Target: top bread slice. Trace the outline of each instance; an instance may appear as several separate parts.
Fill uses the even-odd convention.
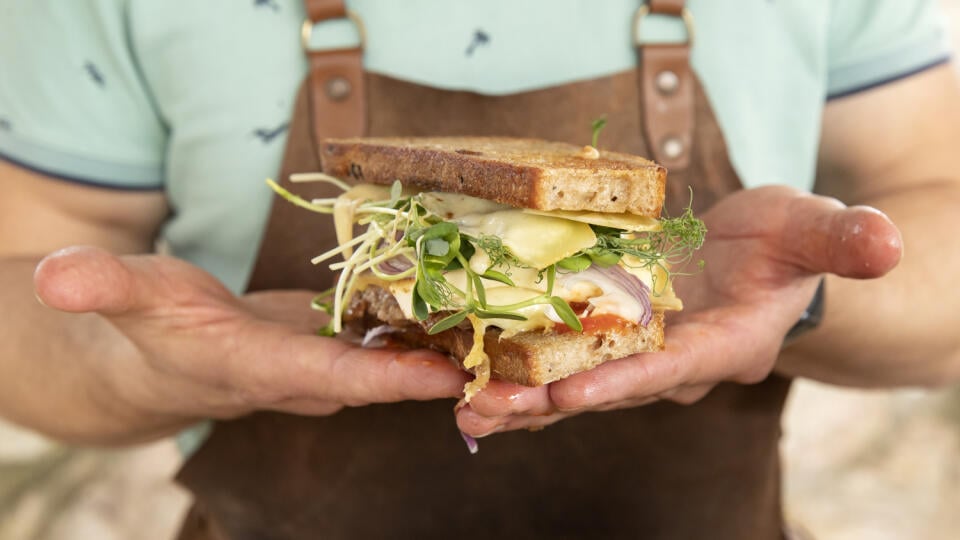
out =
[[[597,158],[584,157],[583,146],[532,139],[489,137],[427,137],[423,138],[365,138],[325,139],[321,144],[321,161],[323,173],[367,183],[390,185],[396,180],[424,191],[439,191],[464,194],[522,208],[550,211],[555,210],[628,213],[659,218],[665,194],[666,169],[649,160],[632,155],[601,150]]]

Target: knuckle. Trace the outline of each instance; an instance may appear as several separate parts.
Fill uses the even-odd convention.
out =
[[[778,336],[770,336],[760,340],[753,346],[752,351],[735,360],[734,367],[729,376],[722,378],[736,383],[749,385],[759,383],[766,379],[772,371],[780,354],[782,342]]]
[[[479,393],[471,399],[470,406],[474,413],[481,416],[490,418],[504,416],[511,411],[505,409],[499,401],[490,398],[484,390]]]
[[[553,383],[548,386],[548,394],[549,401],[557,410],[567,412],[573,412],[585,409],[591,405],[591,393],[586,386],[560,382],[562,383]]]
[[[310,384],[302,375],[297,361],[298,353],[292,339],[282,340],[276,350],[270,351],[251,348],[241,338],[233,340],[233,345],[226,357],[230,359],[225,366],[224,376],[226,383],[237,397],[252,406],[270,408],[278,405],[284,402],[308,397],[308,393],[301,390]]]
[[[768,360],[764,358],[759,361],[752,362],[737,374],[733,379],[734,382],[747,385],[760,383],[766,379],[772,370],[775,360]],[[777,358],[774,354],[773,359]]]
[[[656,364],[644,358],[639,359],[635,367],[635,373],[631,383],[631,397],[639,398],[657,393],[659,389],[665,386],[673,386],[672,382],[679,379],[681,370],[690,370],[689,366],[684,367],[673,357],[665,359],[661,357]]]
[[[756,384],[761,382],[767,378],[769,371],[766,369],[760,369],[753,367],[741,373],[741,374],[734,378],[734,382],[747,385]]]
[[[316,387],[313,393],[325,399],[334,401],[348,407],[357,407],[369,404],[373,400],[362,398],[371,394],[372,383],[368,374],[363,371],[357,372],[357,368],[362,366],[360,359],[356,358],[357,350],[352,348],[346,348],[335,352],[325,361],[316,376]]]
[[[692,387],[694,388],[677,388],[661,394],[660,397],[665,400],[668,400],[679,405],[690,406],[695,404],[705,397],[710,388]]]
[[[428,376],[418,376],[420,370],[410,368],[418,362],[416,355],[406,352],[381,350],[377,351],[351,348],[346,350],[335,359],[336,369],[332,370],[329,387],[338,401],[352,407],[368,405],[372,403],[386,403],[431,396],[429,390],[431,386]]]
[[[482,437],[490,434],[498,429],[502,425],[501,420],[488,418],[477,414],[472,409],[466,408],[459,411],[456,417],[457,427],[463,432],[474,437]]]
[[[257,376],[244,379],[242,383],[231,385],[235,396],[242,403],[260,408],[271,408],[288,401],[294,400],[300,397],[295,393],[270,383]]]

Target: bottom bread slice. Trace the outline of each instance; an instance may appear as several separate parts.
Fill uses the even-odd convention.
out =
[[[630,323],[593,333],[539,331],[525,332],[506,338],[501,338],[501,329],[489,328],[484,336],[484,349],[491,361],[491,370],[494,378],[527,386],[539,386],[597,366],[604,362],[643,352],[663,350],[664,317],[662,312],[656,312],[647,326]],[[473,331],[469,323],[432,335],[428,334],[422,325],[405,318],[395,298],[388,291],[376,286],[370,286],[354,294],[344,316],[344,320],[350,328],[359,333],[387,323],[397,329],[389,334],[392,339],[410,347],[426,347],[446,354],[461,364],[473,345]]]

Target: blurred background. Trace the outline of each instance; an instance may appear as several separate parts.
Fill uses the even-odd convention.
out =
[[[877,391],[851,390],[802,381],[794,385],[784,421],[784,496],[787,519],[819,540],[954,540],[960,537],[960,389]],[[180,465],[179,453],[170,441],[124,450],[68,449],[0,422],[0,540],[173,540],[190,497],[170,480]],[[955,57],[960,59],[960,0],[941,0],[950,18]]]

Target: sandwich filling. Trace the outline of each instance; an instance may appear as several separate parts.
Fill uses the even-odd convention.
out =
[[[331,182],[345,190],[338,198],[307,201],[268,181],[275,191],[298,206],[334,216],[338,246],[312,259],[315,265],[340,257],[330,268],[340,272],[336,286],[313,302],[331,315],[330,325],[320,333],[333,336],[343,330],[343,315],[353,295],[375,285],[394,297],[404,316],[433,335],[469,323],[474,333],[473,347],[462,363],[476,378],[465,389],[467,401],[488,383],[491,363],[482,349],[487,328],[500,328],[500,340],[525,332],[598,332],[611,326],[649,323],[654,311],[681,310],[682,304],[673,291],[670,267],[687,262],[704,240],[705,228],[689,209],[677,218],[661,219],[638,215],[569,211],[545,211],[517,208],[461,194],[411,191],[397,182],[391,187],[370,184],[348,185],[328,175],[314,174],[307,179]]]

